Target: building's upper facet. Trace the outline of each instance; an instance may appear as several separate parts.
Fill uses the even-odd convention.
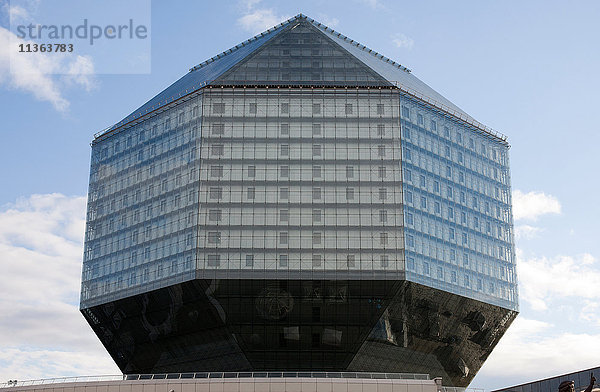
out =
[[[81,305],[83,313],[124,372],[284,369],[421,372],[447,377],[452,385],[467,385],[515,316],[518,308],[511,211],[507,139],[484,127],[411,74],[409,70],[301,14],[191,69],[189,73],[93,141]]]

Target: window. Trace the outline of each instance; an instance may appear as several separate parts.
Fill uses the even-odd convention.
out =
[[[464,183],[464,174],[463,172],[459,172],[459,182]]]
[[[252,114],[256,114],[257,112],[257,103],[250,103],[249,106],[249,113]]]
[[[425,196],[421,196],[420,201],[420,207],[423,209],[427,209],[427,198]]]
[[[386,223],[387,221],[387,217],[388,215],[386,210],[380,210],[379,213],[379,219],[381,223]]]
[[[469,256],[468,254],[464,254],[463,257],[463,262],[464,266],[468,266],[469,264]]]
[[[414,218],[412,213],[406,213],[406,224],[409,225],[413,225],[414,223]]]
[[[184,113],[180,113],[179,115],[178,122],[179,124],[183,124],[183,123],[185,119]]]
[[[417,121],[418,125],[424,125],[424,120],[423,115],[419,114],[417,116]]]
[[[279,213],[279,217],[281,222],[288,222],[289,220],[289,210],[285,209],[286,210],[280,210]]]
[[[455,238],[455,229],[453,228],[449,228],[449,240],[454,240]]]
[[[410,257],[408,257],[407,260],[407,268],[410,270],[415,270],[415,265],[414,258]]]
[[[352,268],[355,267],[355,255],[353,254],[348,254],[346,258],[346,263],[348,268]]]
[[[386,167],[384,166],[380,166],[378,169],[378,174],[379,178],[383,178],[382,179],[386,177]]]
[[[312,236],[312,240],[314,245],[320,245],[321,243],[322,238],[322,234],[319,232],[313,232]]]
[[[208,243],[211,244],[220,244],[221,242],[221,232],[208,232]]]
[[[407,148],[405,148],[403,149],[404,157],[406,160],[412,160],[412,157],[411,150]]]
[[[450,249],[450,261],[455,261],[456,259],[456,250],[454,249]]]
[[[312,108],[313,114],[320,114],[321,112],[321,104],[317,103],[313,103]]]
[[[437,269],[437,277],[439,280],[443,280],[444,278],[443,268],[440,266],[438,266]]]
[[[220,265],[220,255],[216,254],[211,254],[213,255],[208,255],[207,259],[207,263],[209,267],[219,267]]]
[[[385,145],[380,145],[377,148],[379,158],[380,157],[385,157]]]
[[[445,146],[445,156],[449,158],[451,157],[451,151],[450,146]]]
[[[430,126],[431,124],[431,130],[433,131],[437,131],[437,122],[435,120],[431,120]]]
[[[280,127],[280,131],[281,135],[289,135],[289,124],[281,124]]]
[[[256,166],[251,165],[253,166],[248,166],[248,177],[253,178],[256,176]]]
[[[411,130],[407,127],[403,127],[403,135],[405,139],[411,139]]]
[[[405,196],[406,202],[412,204],[413,202],[413,193],[411,191],[407,191]]]
[[[289,109],[289,103],[282,103],[280,107],[280,110],[282,114],[289,114],[290,107]]]
[[[279,244],[282,245],[287,245],[289,241],[288,234],[288,232],[280,232],[279,235]]]
[[[389,256],[387,255],[381,255],[380,258],[381,267],[383,268],[387,268],[389,265]]]
[[[407,235],[406,238],[406,245],[409,247],[414,247],[415,245],[415,243],[414,236],[410,235]]]
[[[380,233],[380,245],[384,246],[388,244],[388,233],[382,232],[384,233]]]
[[[464,191],[461,191],[460,194],[460,202],[464,204],[465,202],[466,204],[466,195]]]
[[[313,157],[320,157],[322,154],[322,146],[318,144],[314,144],[312,147],[312,153]]]
[[[464,275],[464,279],[465,285],[466,287],[470,287],[470,279],[469,275]]]
[[[288,265],[288,255],[286,254],[280,254],[279,257],[279,266],[282,267],[287,267]]]
[[[198,106],[194,106],[192,109],[192,117],[196,117],[198,116],[199,110]]]
[[[246,256],[246,261],[245,263],[246,267],[253,267],[254,265],[254,255],[249,255],[251,254],[247,255]]]
[[[377,108],[376,110],[378,115],[383,115],[384,113],[384,105],[382,104],[377,104]]]
[[[352,114],[353,112],[353,106],[354,105],[346,103],[348,104],[345,104],[345,114]]]
[[[353,178],[354,176],[354,167],[352,166],[346,166],[346,177],[349,178]]]
[[[224,114],[225,112],[225,104],[223,103],[213,103],[212,108],[213,113],[216,114]],[[168,127],[165,123],[165,128],[169,128]]]
[[[289,177],[289,166],[281,166],[280,165],[279,170],[280,177],[285,177],[285,178]]]
[[[463,153],[462,152],[458,152],[458,162],[462,164],[464,161]]]
[[[219,209],[213,209],[209,210],[209,221],[216,222],[221,221],[222,217],[222,211]]]
[[[424,175],[420,175],[419,178],[419,183],[421,188],[425,189],[426,187],[426,179]]]
[[[452,271],[451,274],[451,281],[454,283],[458,282],[457,281],[457,275],[456,271]]]
[[[383,124],[378,124],[377,127],[377,136],[384,136],[385,134],[385,125]]]
[[[247,199],[252,200],[256,199],[255,198],[255,188],[253,187],[248,187],[247,190]]]
[[[387,199],[387,189],[385,188],[379,188],[378,195],[379,193],[379,200],[383,201]]]
[[[290,148],[289,145],[285,144],[280,146],[280,155],[284,157],[288,157],[289,155]]]
[[[211,155],[216,156],[223,156],[224,154],[224,145],[220,144],[216,145],[213,145],[211,148]]]
[[[312,190],[312,196],[313,200],[320,200],[321,198],[321,188],[319,187],[313,187]]]
[[[346,199],[349,200],[354,200],[354,188],[346,188]]]
[[[312,174],[313,178],[321,178],[322,173],[321,168],[322,167],[318,165],[314,165],[312,168]]]
[[[222,197],[222,188],[220,187],[211,187],[209,190],[209,198],[212,199],[221,199]]]
[[[312,255],[312,266],[315,267],[320,267],[323,260],[323,256],[321,255]]]
[[[289,197],[289,188],[280,188],[279,193],[280,200],[281,199],[287,200]]]
[[[452,199],[453,197],[453,188],[451,186],[447,186],[447,197],[448,199]]]
[[[411,117],[410,116],[410,112],[408,107],[402,106],[402,117],[407,118]]]
[[[453,177],[452,176],[452,168],[450,166],[446,166],[446,176],[449,178]]]
[[[426,275],[430,275],[430,267],[429,262],[423,262],[423,273]]]
[[[434,204],[434,211],[436,214],[440,214],[441,212],[441,205],[440,203],[436,201]]]
[[[319,209],[314,209],[312,213],[312,218],[313,222],[321,222],[322,220],[322,211]]]
[[[312,124],[312,134],[315,136],[320,136],[321,134],[321,124],[315,123],[316,124]]]
[[[210,173],[211,177],[223,177],[223,166],[221,165],[211,165],[210,168]]]
[[[468,243],[468,238],[467,233],[463,233],[462,236],[462,243],[463,245],[467,245]]]

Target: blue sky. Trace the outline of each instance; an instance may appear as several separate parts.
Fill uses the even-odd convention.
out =
[[[189,68],[271,26],[301,12],[395,60],[481,122],[509,136],[521,305],[521,314],[486,363],[471,386],[492,389],[599,365],[600,341],[600,259],[599,198],[600,138],[596,92],[600,90],[600,51],[599,2],[511,1],[414,2],[377,0],[313,1],[151,2],[151,72],[142,67],[115,74],[97,73],[102,60],[91,54],[87,61],[75,61],[67,74],[46,74],[55,65],[27,60],[9,73],[11,51],[8,0],[0,0],[0,209],[0,267],[4,274],[0,295],[0,380],[42,378],[66,375],[119,373],[77,310],[90,149],[93,134],[118,121],[187,72]],[[77,20],[90,15],[65,5],[64,14]],[[27,13],[42,0],[19,1]],[[115,7],[114,13],[122,17],[137,11]]]

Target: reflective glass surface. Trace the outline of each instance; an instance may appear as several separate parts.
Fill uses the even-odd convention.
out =
[[[200,172],[200,136],[202,100],[200,96],[155,117],[110,136],[98,139],[93,143],[82,282],[81,303],[82,308],[195,277],[198,215],[198,180]]]
[[[311,278],[320,276],[333,278],[354,277],[397,279],[403,277],[402,213],[400,175],[400,138],[398,122],[398,97],[391,90],[299,89],[228,89],[215,88],[204,91],[200,179],[200,224],[198,255],[199,277],[246,277],[263,278],[286,277]]]
[[[514,310],[518,309],[517,286],[514,254],[508,149],[505,145],[439,114],[411,100],[401,97],[403,186],[405,207],[405,231],[407,279],[437,288]]]
[[[433,377],[443,377],[445,385],[466,387],[517,314],[512,311],[407,281],[343,280],[292,280],[216,279],[190,281],[86,309],[82,311],[96,333],[124,373],[145,373],[223,371],[335,371],[401,373],[412,372],[429,374]]]

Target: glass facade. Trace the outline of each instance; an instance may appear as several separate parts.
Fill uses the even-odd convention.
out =
[[[194,278],[196,273],[196,254],[199,201],[198,194],[200,168],[200,138],[202,99],[197,97],[155,117],[114,134],[96,139],[93,144],[89,186],[85,250],[83,266],[81,301],[82,308]]]
[[[300,15],[198,66],[122,122],[96,137],[93,143],[81,301],[81,311],[124,373],[265,370],[415,372],[441,376],[448,385],[467,386],[514,318],[518,309],[512,225],[507,141],[447,111],[450,104],[411,96],[408,88],[439,96],[402,66],[304,16]]]
[[[401,96],[400,103],[401,109],[403,186],[405,210],[405,231],[407,279],[457,294],[517,311],[517,286],[513,246],[512,219],[510,195],[510,179],[508,163],[508,146],[438,113],[413,100]]]

